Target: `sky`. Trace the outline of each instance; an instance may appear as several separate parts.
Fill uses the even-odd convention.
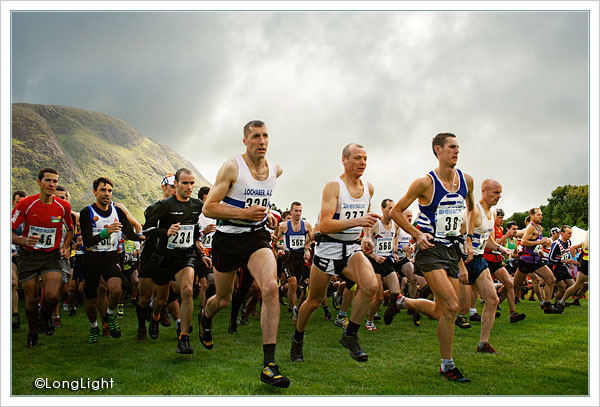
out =
[[[499,179],[504,189],[499,205],[508,215],[545,204],[556,186],[588,184],[588,88],[588,13],[572,11],[554,12],[451,11],[273,12],[13,12],[11,21],[12,71],[12,102],[66,105],[96,111],[123,119],[152,140],[167,145],[193,163],[211,183],[224,160],[243,152],[242,126],[253,118],[266,122],[270,137],[267,157],[283,168],[272,200],[283,210],[296,200],[303,202],[306,219],[315,222],[324,184],[342,173],[341,150],[348,142],[362,143],[369,156],[364,178],[376,187],[371,208],[380,213],[381,200],[402,198],[412,181],[438,166],[431,149],[431,138],[442,131],[456,133],[460,147],[458,167],[475,178],[475,200],[479,200],[481,182],[487,178]]]

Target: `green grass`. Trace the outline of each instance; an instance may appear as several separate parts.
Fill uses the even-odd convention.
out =
[[[27,325],[23,308],[21,329],[12,332],[12,395],[359,395],[588,395],[588,301],[582,301],[583,307],[567,307],[563,315],[544,315],[537,302],[524,301],[517,305],[517,311],[527,313],[527,319],[516,324],[510,324],[506,310],[496,321],[489,341],[502,354],[480,354],[476,352],[480,325],[476,323],[470,330],[455,329],[454,360],[472,382],[468,384],[451,383],[439,377],[439,350],[436,335],[437,322],[424,317],[421,328],[414,327],[410,318],[404,313],[397,315],[391,327],[377,322],[378,332],[370,332],[361,327],[359,335],[362,345],[369,355],[368,363],[356,363],[338,342],[342,330],[329,321],[324,320],[322,309],[316,310],[306,332],[304,349],[305,363],[292,363],[289,358],[290,339],[294,329],[286,306],[282,308],[276,357],[282,371],[293,382],[288,389],[276,389],[261,383],[259,377],[262,364],[261,330],[258,318],[250,318],[252,326],[240,326],[236,335],[227,334],[228,308],[214,318],[215,349],[209,351],[203,348],[198,339],[196,318],[191,340],[195,355],[180,355],[175,352],[176,342],[175,326],[161,329],[159,338],[142,343],[135,342],[137,323],[134,306],[128,304],[121,322],[123,335],[120,339],[102,338],[95,346],[86,343],[89,326],[82,307],[74,318],[62,311],[63,326],[51,338],[40,334],[40,346],[31,350],[25,348]],[[36,389],[32,383],[39,377],[53,380],[114,380],[114,388],[95,391],[86,388],[76,391],[53,389]]]

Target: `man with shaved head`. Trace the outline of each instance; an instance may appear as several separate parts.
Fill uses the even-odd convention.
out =
[[[491,275],[503,284],[510,310],[510,322],[515,323],[524,319],[526,314],[520,314],[515,311],[515,296],[513,279],[504,266],[504,258],[500,252],[486,247],[482,257],[486,260]],[[492,237],[495,243],[503,246],[511,234],[509,230],[504,235],[502,226],[504,219],[504,211],[501,209],[496,209],[496,214],[494,222],[494,231]],[[482,195],[496,191],[502,192],[502,188],[499,182],[487,179],[482,182]],[[472,313],[471,320],[475,320]]]
[[[487,179],[482,182],[482,197],[469,214],[467,220],[467,230],[473,230],[473,258],[470,262],[466,262],[468,273],[468,279],[461,276],[461,283],[475,286],[485,303],[481,319],[481,333],[477,351],[487,353],[498,353],[489,343],[489,336],[494,323],[496,309],[499,301],[491,275],[486,261],[483,257],[484,249],[487,248],[509,256],[510,251],[495,241],[493,234],[495,223],[494,219],[495,211],[491,210],[492,206],[496,205],[501,196],[502,190],[501,184],[494,180]]]

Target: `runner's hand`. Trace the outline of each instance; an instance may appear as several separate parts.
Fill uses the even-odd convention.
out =
[[[39,239],[40,239],[40,236],[38,235],[33,235],[24,238],[23,245],[30,247],[34,247]]]
[[[433,236],[427,233],[422,233],[418,235],[419,236],[415,239],[420,249],[424,250],[435,247],[433,246],[435,245],[428,240],[433,240]]]
[[[383,263],[385,261],[385,257],[379,256],[380,255],[375,255],[375,261],[379,264]]]
[[[276,217],[273,214],[269,213],[267,215],[267,225],[270,229],[274,230],[277,226],[278,225],[278,221]]]
[[[366,227],[371,227],[376,223],[378,219],[382,218],[378,215],[374,213],[368,213],[360,218],[356,218],[357,224],[357,226]]]
[[[122,226],[122,224],[118,222],[115,222],[111,224],[106,228],[109,235],[115,232],[119,232],[121,230]]]
[[[465,240],[464,246],[466,254],[467,254],[467,259],[463,262],[465,262],[465,264],[469,263],[473,258],[474,253],[473,250],[472,242],[469,238],[469,240]]]
[[[65,259],[69,259],[70,258],[71,250],[69,246],[65,247],[61,247],[59,250],[59,253],[61,257]]]
[[[259,222],[263,220],[267,211],[267,207],[257,205],[253,205],[243,210],[244,212],[243,219],[248,221]]]
[[[216,231],[217,227],[215,224],[211,224],[206,227],[205,227],[203,231],[204,235],[207,235]]]
[[[176,223],[171,225],[167,232],[167,236],[173,236],[177,234],[180,228],[180,222],[178,222]]]
[[[362,250],[365,255],[368,255],[372,253],[374,248],[374,244],[372,238],[364,237],[362,241],[361,246]]]
[[[212,260],[207,256],[203,256],[201,260],[209,270],[212,269]]]
[[[464,285],[468,285],[468,274],[467,270],[460,269],[459,274],[459,281]]]

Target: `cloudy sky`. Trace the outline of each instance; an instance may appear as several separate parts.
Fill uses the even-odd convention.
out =
[[[431,151],[431,137],[440,132],[455,132],[461,148],[458,167],[475,177],[475,199],[479,200],[481,180],[493,177],[503,183],[504,193],[499,205],[509,214],[547,203],[551,191],[561,184],[588,184],[588,14],[584,12],[436,12],[432,11],[362,12],[12,12],[12,102],[66,105],[101,112],[123,119],[151,139],[167,145],[192,162],[211,183],[224,160],[243,151],[242,125],[253,118],[266,121],[270,135],[268,158],[280,164],[283,169],[273,200],[284,209],[294,200],[302,201],[308,220],[315,222],[324,183],[342,173],[341,150],[349,142],[363,143],[369,156],[365,178],[376,187],[372,206],[378,213],[382,198],[400,199],[412,181],[438,165]]]

